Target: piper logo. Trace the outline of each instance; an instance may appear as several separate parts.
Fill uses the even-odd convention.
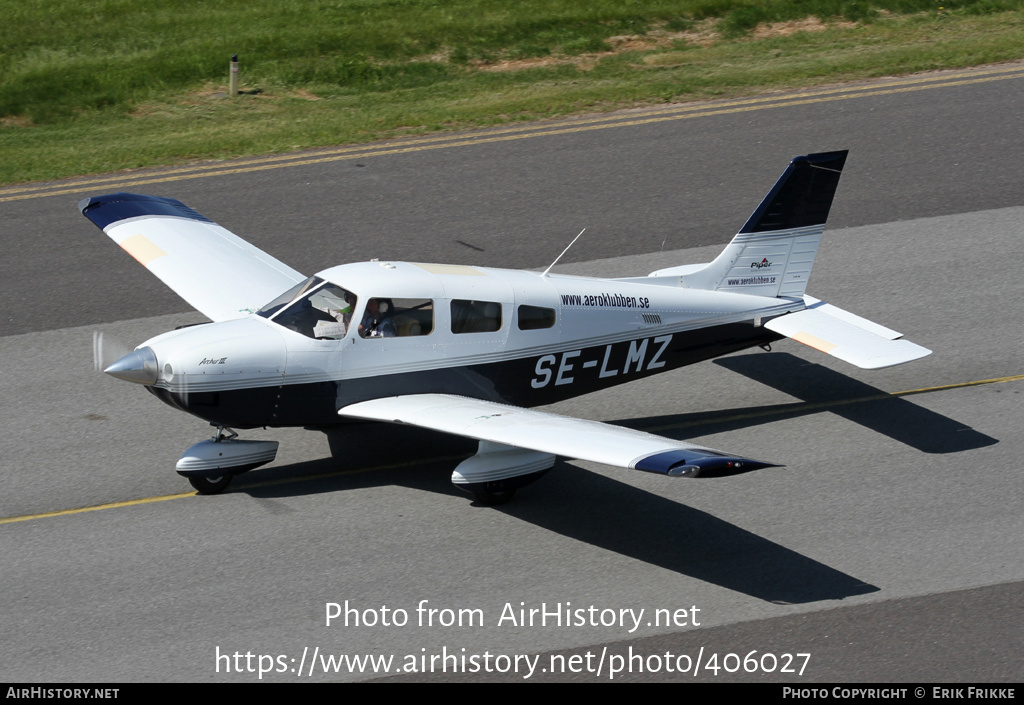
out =
[[[769,267],[773,264],[764,257],[761,262],[751,262],[751,269],[760,269]]]

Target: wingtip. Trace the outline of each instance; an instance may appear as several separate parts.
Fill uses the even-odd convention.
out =
[[[176,199],[123,192],[118,192],[84,199],[77,204],[82,213],[102,230],[113,224],[126,219],[142,216],[170,216],[212,223],[212,221]]]
[[[690,449],[680,449],[655,454],[642,459],[635,464],[635,469],[675,477],[707,478],[712,477],[723,477],[741,474],[770,467],[781,467],[778,464],[730,455],[714,451]]]

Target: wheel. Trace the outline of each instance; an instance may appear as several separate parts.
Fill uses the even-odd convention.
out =
[[[204,477],[192,476],[188,478],[189,482],[196,490],[198,494],[209,495],[220,493],[227,488],[232,479],[232,475],[224,475],[213,477]]]
[[[511,489],[493,492],[483,491],[475,492],[474,496],[477,502],[484,505],[491,506],[501,505],[511,500],[516,493],[516,489]]]

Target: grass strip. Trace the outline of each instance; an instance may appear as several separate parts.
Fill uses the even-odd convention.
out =
[[[159,165],[272,153],[638,106],[735,96],[936,69],[948,69],[1024,58],[1024,16],[1020,0],[962,0],[952,3],[887,0],[869,3],[816,0],[676,0],[612,1],[528,0],[512,5],[484,0],[369,0],[220,3],[180,0],[19,3],[0,0],[6,21],[0,30],[0,185]],[[226,96],[228,56],[241,54],[243,96]]]

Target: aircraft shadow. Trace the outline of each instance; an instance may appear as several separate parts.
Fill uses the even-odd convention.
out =
[[[344,428],[329,434],[336,458],[267,469],[239,478],[236,490],[258,498],[275,498],[392,485],[466,498],[467,510],[499,511],[558,534],[747,595],[777,604],[796,604],[840,599],[880,589],[710,514],[562,461],[537,483],[521,489],[513,502],[491,509],[472,504],[469,497],[450,485],[450,474],[456,463],[476,451],[475,442],[404,426],[370,424]],[[379,471],[357,472],[362,468],[385,467]]]
[[[525,490],[534,490],[527,500],[498,507],[505,513],[559,534],[712,584],[776,604],[797,604],[839,599],[878,591],[879,588],[700,510],[560,461],[546,478]]]
[[[996,444],[998,440],[981,433],[959,422],[867,384],[820,365],[806,361],[788,353],[760,353],[713,360],[715,364],[800,399],[799,403],[743,410],[757,413],[756,418],[746,413],[747,419],[714,421],[719,418],[735,415],[736,411],[698,416],[717,432],[758,423],[828,411],[925,453],[940,454],[960,452]],[[684,424],[692,414],[679,419]],[[665,416],[656,420],[664,423]]]

